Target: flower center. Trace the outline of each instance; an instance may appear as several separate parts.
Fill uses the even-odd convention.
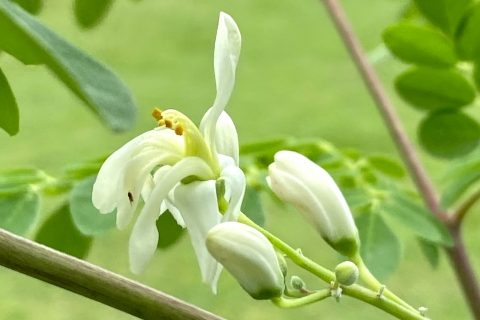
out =
[[[173,109],[162,111],[156,107],[152,112],[152,116],[156,119],[159,127],[165,127],[174,131],[178,136],[183,136],[185,144],[185,156],[195,156],[204,160],[211,168],[215,174],[220,175],[221,169],[217,158],[212,156],[212,152],[207,145],[202,134],[194,123],[186,116],[182,113]]]

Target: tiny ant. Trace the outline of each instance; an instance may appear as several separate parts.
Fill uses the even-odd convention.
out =
[[[134,201],[134,199],[132,194],[129,190],[128,195],[128,196],[130,203],[133,203]]]

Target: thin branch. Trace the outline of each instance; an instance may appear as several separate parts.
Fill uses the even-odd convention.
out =
[[[395,111],[395,110],[373,68],[368,61],[368,59],[351,27],[347,18],[342,8],[337,0],[323,0],[323,1],[337,28],[351,56],[363,78],[370,93],[375,101],[377,106],[400,153],[403,158],[414,181],[430,210],[441,220],[445,218],[440,208],[438,195],[422,164]]]
[[[480,291],[476,277],[461,237],[459,224],[452,224],[447,213],[441,210],[439,197],[403,127],[385,91],[374,70],[368,61],[367,57],[354,33],[344,12],[337,0],[320,0],[325,5],[339,32],[350,54],[363,78],[370,93],[373,98],[394,141],[415,183],[427,206],[434,215],[447,226],[454,240],[454,246],[450,248],[445,248],[469,306],[476,320],[480,320]]]
[[[108,271],[86,262],[67,255],[0,229],[0,265],[97,301],[142,319],[195,320],[224,320],[224,319],[173,297]]]
[[[452,224],[460,225],[464,218],[466,214],[477,202],[480,198],[480,189],[479,189],[468,198],[466,199],[464,203],[462,203],[456,211],[450,218]]]

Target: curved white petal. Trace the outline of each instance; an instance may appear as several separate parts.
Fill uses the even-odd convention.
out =
[[[211,149],[215,151],[215,133],[217,120],[224,109],[230,97],[233,90],[235,79],[235,71],[239,58],[241,46],[241,34],[235,22],[228,14],[221,12],[220,15],[215,44],[214,59],[214,66],[217,94],[211,111],[207,116],[205,120],[205,137]]]
[[[156,129],[148,131],[136,137],[124,145],[107,158],[103,164],[98,174],[93,188],[92,197],[92,201],[95,207],[102,213],[107,213],[111,212],[117,207],[118,201],[118,187],[120,180],[124,173],[124,170],[131,158],[151,147],[169,151],[173,153],[183,153],[183,139],[179,139],[172,130],[161,130],[165,128],[156,128]]]
[[[212,177],[213,173],[210,168],[201,158],[189,157],[180,161],[171,168],[165,175],[160,183],[156,184],[138,218],[134,226],[129,243],[129,247],[130,267],[133,273],[139,274],[143,271],[155,252],[158,241],[158,232],[155,223],[159,215],[159,208],[172,188],[176,186],[178,182],[188,176],[197,176],[202,179],[208,179]]]
[[[220,115],[216,124],[215,141],[216,150],[220,154],[228,156],[234,159],[237,166],[239,165],[239,148],[238,135],[234,124],[230,116],[223,110]],[[213,108],[210,108],[204,116],[200,124],[199,130],[205,135],[205,121]]]
[[[222,215],[219,212],[214,179],[207,181],[193,182],[186,185],[180,185],[175,188],[175,199],[177,207],[182,215],[186,224],[194,250],[197,256],[204,283],[211,285],[213,293],[216,293],[216,286],[221,269],[219,264],[210,254],[207,249],[205,243],[208,232],[211,228],[220,223]]]
[[[179,225],[183,228],[187,227],[186,226],[185,222],[180,212],[176,206],[175,203],[174,190],[172,190],[169,194],[166,200],[166,206],[176,221],[178,225]]]
[[[238,167],[234,166],[227,166],[221,173],[220,179],[224,179],[230,190],[229,205],[227,210],[222,218],[222,222],[227,221],[237,221],[240,214],[240,209],[243,199],[245,191],[246,185],[245,175],[242,170]]]
[[[165,163],[166,162],[177,162],[181,159],[181,155],[169,154],[159,149],[151,149],[133,157],[125,168],[123,178],[118,187],[119,199],[117,205],[117,227],[121,229],[125,228],[130,220],[138,204],[141,192],[151,172],[156,165]],[[168,167],[162,170],[158,169],[160,174],[164,174]]]
[[[144,133],[128,142],[119,149],[109,156],[103,164],[98,174],[93,187],[92,197],[92,201],[95,207],[102,213],[110,213],[117,207],[117,187],[124,168],[127,164],[131,157],[132,152],[138,143],[146,133]]]

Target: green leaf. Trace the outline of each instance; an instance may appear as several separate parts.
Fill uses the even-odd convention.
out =
[[[394,160],[384,156],[377,155],[368,157],[368,161],[373,168],[393,178],[400,179],[405,177],[406,173],[403,167]]]
[[[83,235],[90,236],[97,236],[102,235],[116,226],[116,214],[112,213],[106,214],[100,214],[97,208],[93,207],[92,198],[93,185],[96,179],[96,176],[90,176],[74,185],[70,198],[70,208],[74,224]]]
[[[241,207],[241,211],[254,222],[259,226],[263,227],[265,223],[265,215],[261,201],[261,196],[260,191],[253,187],[247,185],[245,192],[244,198]]]
[[[478,171],[473,171],[467,175],[460,176],[456,179],[450,184],[448,186],[443,193],[441,199],[441,204],[442,208],[447,209],[452,207],[469,189],[472,185],[480,180],[480,171],[476,170]]]
[[[15,97],[10,87],[6,77],[1,69],[0,70],[0,128],[4,129],[10,136],[17,134],[19,130],[19,112]]]
[[[40,211],[39,198],[37,193],[30,191],[25,191],[5,197],[0,197],[0,227],[13,233],[24,236],[33,226],[37,220]]]
[[[456,47],[458,56],[463,60],[478,60],[480,57],[480,38],[478,32],[480,28],[480,4],[478,3],[469,9],[461,23],[455,37],[456,41]]]
[[[116,74],[102,64],[66,41],[18,6],[8,1],[0,1],[0,48],[23,62],[27,64],[45,64],[68,87],[98,116],[110,126],[113,130],[120,131],[128,129],[134,124],[136,113],[135,103],[129,90]]]
[[[451,109],[461,107],[472,103],[475,97],[475,93],[474,89],[464,76],[455,70],[422,68],[415,68],[407,71],[396,78],[395,83],[395,87],[400,96],[405,100],[414,106],[426,110]]]
[[[240,147],[240,154],[245,155],[257,153],[268,153],[275,152],[284,148],[288,144],[287,138],[279,138],[263,141],[246,144],[242,144]]]
[[[473,79],[477,89],[477,91],[480,91],[480,60],[479,60],[475,62],[474,66]]]
[[[43,5],[42,0],[11,0],[21,6],[23,9],[32,14],[35,15],[39,13]]]
[[[440,254],[438,245],[421,238],[422,237],[418,237],[417,239],[421,250],[423,254],[433,269],[435,269],[438,267],[439,263]]]
[[[157,246],[158,248],[165,249],[177,242],[184,233],[184,229],[180,226],[170,212],[167,210],[157,219],[156,224],[157,229],[159,233],[159,238]]]
[[[383,281],[398,268],[401,258],[401,244],[396,236],[384,221],[380,215],[370,212],[365,212],[355,219],[359,232],[361,244],[361,255],[364,262],[372,273],[376,276],[379,281]]]
[[[98,24],[106,15],[112,4],[112,0],[75,0],[74,7],[74,11],[76,19],[80,26],[84,28],[90,28]]]
[[[96,175],[99,171],[102,165],[102,162],[91,162],[87,163],[82,163],[70,165],[69,166],[65,168],[65,173],[69,179],[76,180],[83,179],[92,175]]]
[[[433,24],[449,35],[454,35],[460,20],[465,13],[468,7],[472,2],[472,0],[414,0],[414,2],[425,17]]]
[[[457,59],[452,41],[440,33],[430,28],[408,24],[400,24],[387,28],[383,34],[383,40],[390,51],[397,57],[404,62],[434,67],[453,67]]]
[[[427,210],[424,207],[408,196],[397,191],[392,193],[389,199],[382,204],[382,211],[386,213],[390,217],[407,227],[417,235],[429,241],[447,246],[453,246],[453,240],[445,225],[439,221]]]
[[[453,158],[463,156],[471,152],[478,146],[480,139],[480,125],[473,119],[462,112],[445,110],[429,114],[420,124],[418,133],[422,147],[432,155],[441,158]]]
[[[5,185],[24,185],[33,184],[45,181],[46,176],[44,172],[35,168],[30,168],[18,168],[7,170],[0,172],[0,186]]]
[[[36,236],[35,241],[39,243],[73,256],[82,259],[86,257],[90,249],[93,239],[93,238],[82,235],[74,226],[70,213],[68,204],[65,204],[58,209],[48,218],[39,231]]]

